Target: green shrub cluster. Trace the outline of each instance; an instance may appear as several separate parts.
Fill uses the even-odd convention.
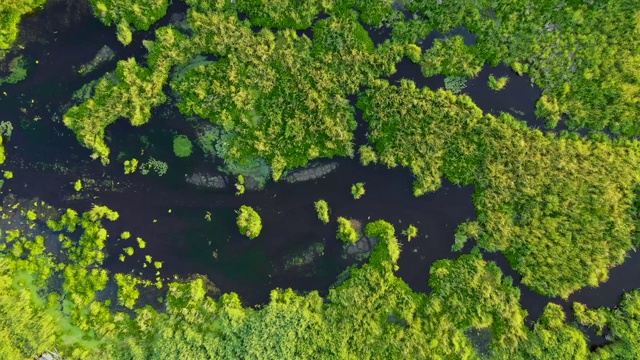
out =
[[[398,88],[381,80],[362,96],[359,103],[369,124],[369,140],[374,145],[381,163],[390,167],[401,166],[411,169],[415,176],[414,193],[420,195],[439,188],[443,176],[458,184],[474,184],[476,191],[474,198],[480,230],[472,231],[479,245],[487,250],[504,252],[512,267],[522,274],[524,284],[545,295],[565,297],[584,286],[595,286],[608,279],[608,269],[624,261],[625,253],[638,244],[633,240],[636,230],[635,188],[640,180],[640,150],[636,141],[594,136],[588,139],[568,134],[556,136],[532,129],[504,113],[497,118],[484,114],[467,96],[457,96],[442,90],[417,89],[412,82],[403,81]],[[456,237],[456,248],[461,248],[464,239]]]
[[[448,1],[409,0],[405,3],[408,9],[423,15],[420,20],[404,24],[405,32],[420,32],[424,27],[445,33],[457,27],[464,27],[477,37],[476,46],[463,48],[459,39],[456,44],[436,50],[439,42],[435,41],[431,58],[446,59],[445,54],[454,56],[442,66],[458,68],[489,62],[493,67],[500,63],[510,65],[517,73],[527,73],[544,92],[538,103],[538,115],[546,118],[548,124],[554,128],[563,115],[567,116],[567,123],[571,129],[586,127],[597,131],[607,127],[615,133],[625,135],[640,135],[640,124],[636,121],[640,116],[640,110],[636,101],[640,85],[640,69],[637,65],[640,58],[640,37],[638,33],[638,4],[635,0],[607,1],[596,4],[589,2],[568,2],[553,0],[533,3],[527,0],[483,0],[470,2]],[[413,39],[396,36],[397,41],[406,41]],[[454,41],[455,36],[446,41]]]
[[[42,7],[46,2],[46,0],[3,0],[0,4],[0,50],[9,49],[16,39],[18,34],[18,26],[22,16]]]
[[[237,225],[240,233],[246,236],[251,239],[253,239],[259,236],[261,232],[262,228],[262,221],[260,216],[252,207],[243,205],[237,212]]]

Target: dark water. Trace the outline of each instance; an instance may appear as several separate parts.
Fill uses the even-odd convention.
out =
[[[13,121],[15,131],[7,147],[9,163],[5,168],[15,172],[16,178],[7,182],[4,189],[24,197],[39,197],[56,206],[86,210],[94,203],[107,205],[120,213],[122,219],[107,225],[112,237],[106,266],[113,271],[142,271],[144,276],[153,277],[155,270],[143,269],[141,263],[146,253],[163,262],[162,276],[187,276],[194,273],[207,275],[223,292],[236,291],[248,305],[265,303],[273,287],[291,287],[300,291],[317,290],[324,294],[339,274],[355,260],[342,257],[342,243],[335,239],[335,222],[324,226],[316,217],[312,202],[322,198],[329,202],[333,217],[342,216],[366,221],[384,219],[396,226],[398,233],[411,223],[418,227],[420,235],[408,244],[404,239],[398,274],[415,290],[428,292],[428,270],[435,260],[459,256],[450,250],[456,225],[476,217],[471,200],[473,187],[457,187],[444,180],[442,190],[416,198],[411,191],[412,176],[406,169],[387,169],[381,166],[362,167],[354,159],[337,159],[339,169],[323,179],[299,184],[278,183],[269,185],[264,191],[235,196],[232,191],[205,191],[184,185],[184,174],[195,169],[216,169],[197,151],[187,160],[176,159],[171,152],[171,139],[177,132],[193,136],[193,128],[178,116],[161,116],[170,106],[157,108],[149,125],[133,129],[124,119],[109,128],[112,163],[107,168],[89,159],[90,152],[79,145],[72,133],[58,121],[53,121],[50,114],[60,110],[81,85],[114,69],[117,60],[133,56],[143,62],[141,40],[154,38],[152,33],[135,33],[134,45],[124,48],[117,41],[113,29],[105,27],[94,18],[84,1],[52,2],[45,10],[25,19],[22,41],[27,45],[22,54],[39,61],[23,83],[1,87],[8,95],[0,97],[0,118]],[[464,91],[486,112],[494,114],[504,111],[526,121],[530,127],[542,128],[542,121],[534,116],[534,106],[541,90],[530,84],[529,78],[518,76],[505,66],[485,68],[476,79],[471,79]],[[571,317],[570,303],[579,301],[591,307],[616,306],[623,292],[640,287],[640,256],[633,251],[626,263],[611,270],[610,280],[596,289],[587,288],[573,294],[568,301],[547,298],[526,288],[501,254],[485,254],[486,258],[496,262],[521,290],[523,307],[528,310],[530,322],[538,318],[548,301],[561,303]],[[141,148],[140,138],[145,135],[153,145],[140,160],[150,154],[169,163],[169,173],[164,177],[122,174],[122,161],[115,161],[119,152],[129,155]],[[263,233],[254,241],[241,236],[235,225],[235,210],[242,205],[251,205],[262,215]],[[389,80],[412,79],[419,85],[435,89],[443,86],[443,76],[425,78],[416,64],[404,59]],[[283,266],[287,259],[317,243],[324,243],[324,253],[314,263],[301,268],[285,270]],[[116,51],[116,58],[85,77],[76,74],[79,66],[90,61],[105,43]],[[116,241],[118,234],[126,230],[146,240],[148,246],[123,263],[116,258],[123,247],[135,245],[135,241]],[[75,192],[71,183],[83,176],[112,183],[82,192],[93,197],[70,201]],[[509,83],[503,92],[493,93],[486,85],[489,74],[510,77]],[[366,182],[366,195],[360,200],[351,199],[350,186],[356,182]],[[156,27],[167,23],[173,13],[184,11],[184,4],[176,1]],[[356,134],[357,143],[363,143],[366,127],[358,110],[356,116],[360,124]],[[386,30],[369,30],[377,44]],[[589,334],[594,345],[604,340]],[[432,33],[426,43],[442,35]],[[213,216],[210,222],[204,219],[208,211]]]

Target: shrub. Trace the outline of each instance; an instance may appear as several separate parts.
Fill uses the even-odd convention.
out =
[[[251,239],[253,239],[259,236],[262,228],[262,224],[261,219],[259,215],[254,209],[249,206],[242,205],[237,212],[237,225],[241,234],[245,235]]]
[[[353,227],[350,221],[342,216],[337,218],[338,223],[337,238],[345,242],[354,243],[358,241],[360,237],[358,233]]]
[[[413,238],[417,237],[418,233],[418,228],[411,224],[402,232],[403,235],[407,237],[407,241],[411,241]]]
[[[319,200],[314,203],[315,209],[317,213],[318,219],[322,221],[322,222],[326,224],[330,221],[329,215],[330,209],[327,202],[323,199]]]
[[[365,183],[360,182],[353,185],[352,185],[351,189],[351,193],[354,199],[359,199],[365,194],[365,190],[364,187]]]
[[[490,75],[488,79],[488,87],[491,89],[495,91],[499,91],[503,89],[507,85],[509,78],[506,76],[498,78],[497,78],[492,75]]]

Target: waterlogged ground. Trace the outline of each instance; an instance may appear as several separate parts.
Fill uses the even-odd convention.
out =
[[[472,201],[473,187],[459,187],[444,181],[441,190],[416,198],[411,193],[412,178],[408,170],[375,166],[363,167],[354,159],[333,159],[338,169],[323,178],[294,184],[282,182],[268,184],[265,190],[236,196],[233,189],[209,190],[187,185],[184,178],[195,171],[217,174],[217,164],[205,158],[197,148],[191,158],[179,159],[172,154],[171,142],[175,133],[194,137],[194,129],[170,104],[157,108],[149,124],[135,129],[123,120],[109,128],[112,163],[107,168],[89,158],[90,152],[79,145],[71,132],[61,124],[59,117],[74,92],[84,84],[115,68],[116,61],[134,56],[142,61],[142,39],[153,39],[154,27],[147,33],[136,33],[134,43],[125,49],[117,41],[113,29],[104,27],[92,17],[84,1],[55,2],[25,21],[22,41],[26,48],[21,52],[29,62],[29,76],[24,82],[0,87],[0,120],[11,120],[15,129],[6,147],[9,158],[6,169],[14,171],[15,177],[5,183],[2,197],[11,192],[21,198],[39,198],[56,207],[69,207],[82,211],[94,204],[104,204],[120,213],[120,220],[107,225],[113,240],[108,246],[112,256],[104,263],[110,270],[142,272],[152,278],[154,270],[142,269],[143,254],[137,254],[123,262],[117,258],[127,244],[115,240],[125,230],[147,241],[146,253],[158,261],[164,261],[163,274],[185,277],[195,273],[207,275],[222,292],[236,291],[247,304],[266,303],[270,289],[291,287],[300,291],[317,290],[324,294],[346,268],[359,261],[353,256],[346,256],[342,243],[335,239],[335,221],[325,226],[316,217],[312,202],[322,198],[330,204],[333,218],[343,216],[364,222],[385,218],[400,230],[413,223],[419,230],[419,236],[410,242],[404,239],[398,274],[416,291],[428,291],[429,268],[435,260],[459,256],[450,250],[456,225],[476,217]],[[534,114],[534,104],[541,94],[528,78],[518,76],[505,67],[485,68],[476,79],[469,80],[465,91],[486,113],[510,112],[533,127],[542,128],[543,124]],[[616,305],[623,292],[640,287],[640,255],[633,252],[623,265],[611,270],[610,280],[596,289],[583,289],[566,300],[546,298],[525,288],[501,254],[485,254],[488,259],[495,260],[522,290],[521,304],[529,311],[529,321],[536,321],[548,301],[560,302],[571,317],[570,304],[577,300],[591,307]],[[149,155],[167,162],[170,169],[165,176],[123,175],[122,160],[139,155],[142,148]],[[261,214],[264,226],[262,234],[252,241],[237,232],[234,211],[242,205],[250,205]],[[434,89],[442,87],[444,77],[423,78],[419,66],[405,59],[397,65],[398,72],[389,78],[392,83],[404,78]],[[115,51],[116,57],[85,76],[77,74],[82,65],[88,63],[105,44]],[[506,89],[497,94],[487,88],[487,79],[490,74],[510,77]],[[350,196],[350,186],[355,182],[365,182],[366,194],[359,201]],[[357,110],[356,144],[361,144],[365,141],[366,126]],[[184,5],[177,1],[157,26],[166,24],[172,16],[184,10]],[[385,31],[369,29],[375,42],[379,43]],[[75,192],[73,182],[83,179],[84,190]],[[438,34],[432,34],[423,44],[427,48]],[[603,340],[591,335],[595,345]]]

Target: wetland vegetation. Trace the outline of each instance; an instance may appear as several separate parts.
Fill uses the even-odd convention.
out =
[[[535,359],[637,359],[640,355],[640,284],[632,272],[640,260],[634,253],[640,242],[640,125],[640,5],[636,0],[589,2],[370,0],[184,0],[8,0],[0,5],[0,197],[0,357],[21,360],[54,353],[65,359]],[[536,94],[524,107],[519,100],[533,88]],[[77,43],[77,60],[64,54]],[[604,290],[616,299],[600,301]],[[74,36],[86,29],[89,39]]]

